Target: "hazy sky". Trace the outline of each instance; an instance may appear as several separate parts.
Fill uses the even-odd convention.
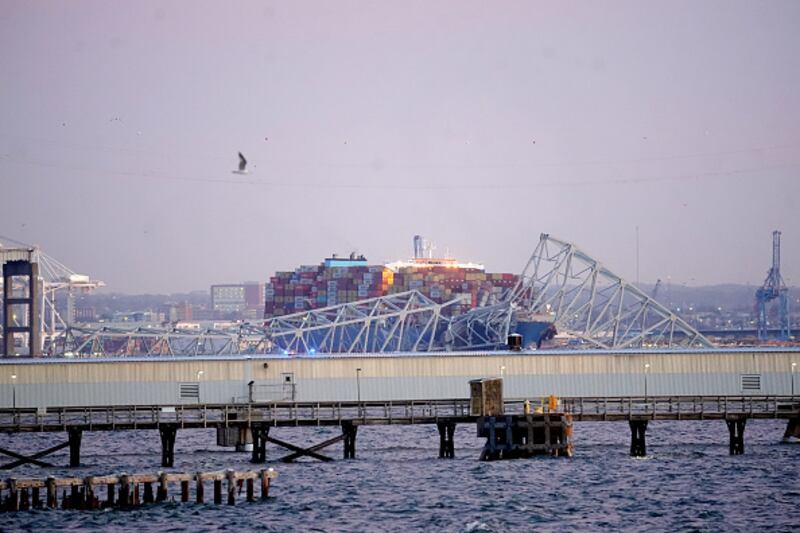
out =
[[[640,280],[668,279],[692,285],[730,282],[761,284],[771,263],[771,230],[783,230],[782,271],[788,284],[800,283],[800,1],[531,2],[40,2],[0,1],[0,235],[35,244],[74,269],[104,280],[113,291],[170,292],[206,289],[209,284],[268,278],[273,272],[316,263],[333,252],[360,251],[374,263],[410,257],[413,234],[422,234],[458,258],[484,263],[490,271],[520,272],[543,231],[576,244],[626,278],[636,280],[636,227],[639,226]],[[251,175],[236,176],[237,150],[247,155]]]

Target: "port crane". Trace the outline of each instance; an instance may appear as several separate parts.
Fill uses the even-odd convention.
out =
[[[773,248],[772,265],[762,286],[756,290],[755,297],[758,317],[757,332],[759,340],[767,340],[767,305],[770,301],[778,299],[778,307],[779,337],[785,339],[790,338],[790,322],[788,304],[788,290],[782,278],[780,271],[780,231],[776,230],[773,233]]]
[[[0,260],[7,255],[10,257],[21,251],[28,253],[31,261],[39,265],[39,275],[36,281],[41,290],[36,292],[40,294],[41,300],[41,314],[39,318],[44,335],[42,339],[44,344],[52,343],[53,339],[57,336],[59,329],[67,329],[71,324],[73,315],[74,297],[77,292],[86,293],[105,286],[104,282],[76,272],[59,261],[43,252],[38,246],[32,246],[4,236],[0,236]],[[56,305],[57,295],[65,292],[67,300],[67,312],[64,318],[58,311]],[[11,287],[12,291],[30,291],[31,287]],[[25,317],[19,317],[14,316],[11,321],[21,326],[20,320],[24,321]],[[0,276],[0,295],[2,295],[3,280]]]

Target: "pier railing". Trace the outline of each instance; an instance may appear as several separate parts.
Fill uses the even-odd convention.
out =
[[[164,425],[172,425],[182,428],[248,426],[257,423],[275,426],[336,426],[345,421],[363,425],[430,424],[444,420],[456,422],[474,422],[478,417],[470,414],[470,399],[459,399],[374,402],[321,402],[309,403],[289,402],[176,405],[109,406],[0,409],[0,432],[64,431],[73,428],[91,431],[97,430],[156,429]],[[745,415],[750,418],[795,418],[800,416],[800,396],[654,396],[650,397],[576,397],[560,398],[554,411],[571,413],[576,421],[607,421],[636,419],[681,420],[723,419],[733,416]],[[548,401],[539,398],[506,400],[505,407],[506,414],[523,414],[527,408],[532,412],[549,412]]]
[[[683,420],[726,419],[734,416],[752,418],[794,418],[800,416],[800,397],[784,396],[671,396],[667,397],[617,397],[613,398],[593,397],[565,398],[561,400],[562,409],[572,414],[575,421],[606,421],[640,419],[638,420]]]

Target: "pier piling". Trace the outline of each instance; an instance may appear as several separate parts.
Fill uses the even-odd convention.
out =
[[[251,477],[246,480],[246,497],[248,502],[253,502],[254,500],[254,481]]]
[[[266,445],[269,432],[270,426],[266,424],[253,424],[251,427],[251,431],[253,443],[252,456],[251,462],[257,464],[266,462]]]
[[[51,509],[57,509],[57,489],[54,476],[48,476],[45,482],[46,487],[47,491],[47,507]]]
[[[130,500],[131,496],[130,491],[130,480],[127,474],[124,473],[120,475],[120,489],[119,502],[120,506],[126,506],[130,505]]]
[[[222,504],[222,479],[214,479],[213,483],[214,493],[214,504]]]
[[[571,415],[562,413],[549,413],[545,415],[518,415],[488,416],[479,418],[477,426],[479,436],[487,439],[480,456],[480,460],[510,459],[548,454],[554,456],[572,457],[571,431],[572,421]]]
[[[633,457],[646,457],[646,431],[648,424],[648,420],[636,420],[634,419],[629,421],[631,432],[631,436],[630,455]]]
[[[181,483],[181,502],[189,502],[189,482],[197,480],[197,503],[204,503],[204,481],[212,481],[214,485],[214,503],[223,504],[223,482],[227,482],[227,505],[235,505],[237,496],[242,494],[246,487],[247,502],[255,501],[255,480],[261,479],[261,499],[268,499],[271,479],[278,475],[272,468],[258,471],[237,471],[230,469],[224,471],[202,472],[191,474],[160,472],[154,474],[116,475],[58,478],[51,476],[44,478],[12,478],[0,481],[0,511],[21,511],[41,508],[40,489],[46,489],[47,497],[46,506],[52,510],[59,507],[58,490],[63,487],[60,504],[63,509],[85,510],[115,507],[127,507],[168,501],[169,483]],[[105,486],[107,491],[105,501],[99,501],[98,486]],[[138,497],[141,484],[143,492],[142,500]],[[117,483],[119,486],[119,497],[115,499]]]
[[[227,505],[235,505],[236,493],[236,483],[234,471],[230,469],[226,471],[227,487],[228,496],[227,499]]]
[[[344,437],[344,459],[355,459],[356,450],[355,446],[357,427],[352,421],[343,421],[341,426]]]
[[[197,473],[196,478],[196,503],[204,503],[204,485],[202,475],[202,473]]]
[[[70,467],[80,467],[80,450],[82,435],[82,430],[77,428],[70,428],[68,431],[68,436],[70,452]]]
[[[161,440],[162,452],[162,467],[174,467],[174,448],[177,430],[177,425],[173,424],[164,424],[159,427],[159,432]]]
[[[438,422],[437,426],[440,437],[439,458],[454,458],[454,435],[456,424],[455,422]]]
[[[144,485],[144,503],[153,503],[153,484],[148,481]]]
[[[788,420],[786,429],[783,438],[783,442],[800,441],[800,418],[793,418]]]
[[[739,455],[744,454],[744,431],[746,423],[746,417],[741,417],[739,418],[730,418],[725,420],[728,427],[730,438],[729,451],[730,449],[730,455]]]
[[[157,490],[156,499],[157,502],[162,502],[168,500],[168,487],[167,474],[164,472],[159,472],[159,485]]]

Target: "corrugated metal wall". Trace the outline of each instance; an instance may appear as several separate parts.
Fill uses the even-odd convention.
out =
[[[648,395],[790,395],[793,378],[797,379],[794,391],[800,393],[800,377],[791,373],[791,362],[800,362],[800,349],[765,349],[761,350],[702,350],[691,352],[570,352],[498,353],[463,355],[424,355],[302,358],[254,357],[96,360],[0,360],[0,407],[38,407],[80,405],[137,405],[199,403],[247,402],[251,392],[255,401],[354,401],[360,385],[361,400],[390,400],[468,397],[468,380],[503,375],[506,398],[534,398],[554,394],[561,396],[621,396],[644,395],[646,381]],[[759,376],[759,389],[742,390],[742,376]]]

